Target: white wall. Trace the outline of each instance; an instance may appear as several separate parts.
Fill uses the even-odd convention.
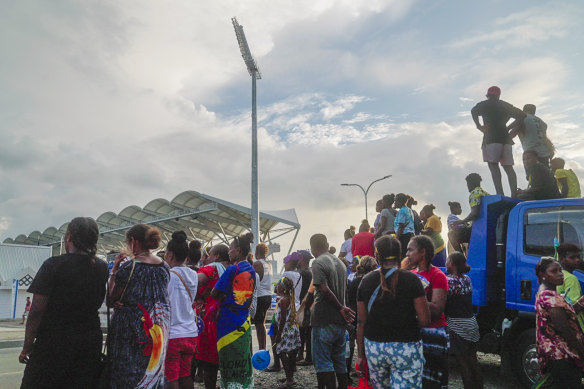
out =
[[[11,318],[12,308],[13,304],[12,297],[12,293],[11,289],[6,289],[2,288],[0,291],[0,319],[6,319]],[[29,293],[24,289],[19,289],[18,294],[16,312],[16,317],[21,319],[23,314],[27,295],[32,301],[33,295]]]

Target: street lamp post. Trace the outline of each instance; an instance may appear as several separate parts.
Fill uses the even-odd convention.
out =
[[[341,186],[354,186],[359,187],[362,191],[364,195],[365,199],[365,206],[366,218],[364,219],[368,220],[368,212],[367,197],[369,190],[373,184],[382,180],[392,177],[392,175],[388,175],[371,182],[367,188],[368,189],[364,189],[361,185],[357,184],[353,184],[345,183],[341,184]]]

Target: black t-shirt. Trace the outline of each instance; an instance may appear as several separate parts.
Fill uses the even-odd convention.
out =
[[[561,197],[554,174],[551,170],[544,165],[538,162],[529,168],[527,172],[530,190],[532,189],[535,200],[556,199]]]
[[[72,254],[65,254],[60,256],[52,257],[46,260],[40,268],[28,290],[29,293],[38,294],[48,296],[48,303],[47,308],[42,318],[39,330],[39,335],[51,331],[81,333],[100,329],[100,323],[98,311],[104,301],[108,274],[107,264],[102,260],[94,257],[93,263],[88,255]]]
[[[302,284],[299,298],[301,303],[307,293],[309,288],[312,281],[312,272],[308,269],[303,269],[305,270],[300,270],[301,280]]]
[[[417,275],[405,270],[398,270],[397,275],[398,279],[395,297],[391,297],[380,289],[371,309],[368,314],[364,330],[364,336],[371,341],[380,342],[414,342],[420,340],[420,331],[418,327],[416,311],[414,305],[414,299],[425,295],[424,287]],[[358,289],[357,300],[364,302],[367,308],[371,296],[380,283],[380,269],[365,275]],[[383,274],[390,270],[385,269]],[[389,280],[396,276],[392,275]]]
[[[362,275],[356,275],[354,279],[348,284],[347,291],[347,306],[357,313],[357,299],[358,289],[362,280],[364,276]]]
[[[501,100],[486,100],[476,104],[470,112],[483,117],[483,122],[488,128],[488,129],[483,138],[483,144],[501,143],[502,144],[514,144],[506,128],[507,122],[512,118],[516,119],[526,116],[521,110],[506,102]]]

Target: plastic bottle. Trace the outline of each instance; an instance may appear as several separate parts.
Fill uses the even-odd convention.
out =
[[[349,334],[347,330],[345,333],[345,336],[346,343],[345,350],[346,358],[347,360],[350,356],[350,349],[349,338]]]

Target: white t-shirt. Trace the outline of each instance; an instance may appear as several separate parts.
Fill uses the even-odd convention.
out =
[[[264,272],[263,278],[259,281],[257,293],[257,297],[272,296],[273,292],[272,277],[272,270],[270,265],[263,259],[257,259],[263,266]]]
[[[341,246],[340,252],[345,252],[346,254],[345,259],[348,261],[349,265],[352,261],[353,256],[351,251],[352,245],[352,238],[350,238],[343,242],[343,244]]]
[[[182,266],[171,268],[170,279],[168,286],[169,297],[171,312],[171,318],[169,339],[196,337],[198,333],[194,312],[192,306],[193,302],[179,277],[172,272],[179,273],[188,287],[191,293],[193,299],[196,297],[198,285],[197,273],[188,267]]]
[[[295,271],[286,271],[282,273],[282,277],[286,277],[292,280],[294,286],[295,296],[295,304],[297,311],[300,307],[300,303],[301,305],[300,299],[299,297],[301,292],[302,286],[301,276],[299,272]]]

